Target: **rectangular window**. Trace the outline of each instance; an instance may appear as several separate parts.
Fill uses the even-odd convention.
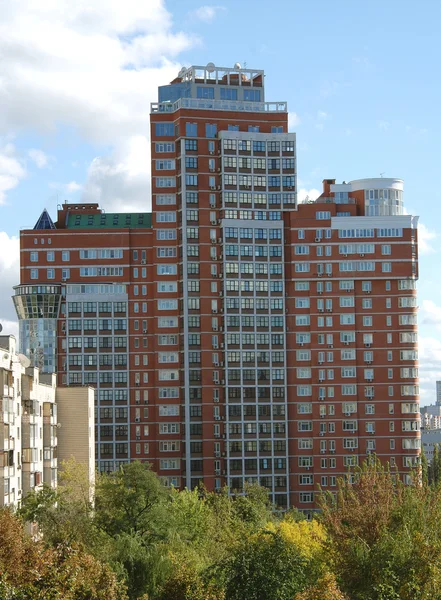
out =
[[[155,123],[155,135],[158,137],[174,137],[175,131],[174,123],[172,122],[162,122],[158,123]]]

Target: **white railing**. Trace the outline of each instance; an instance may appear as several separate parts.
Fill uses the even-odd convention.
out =
[[[216,110],[227,111],[258,112],[287,112],[287,102],[256,102],[236,101],[214,100],[185,98],[181,98],[175,102],[151,103],[151,113],[173,113],[180,109]]]

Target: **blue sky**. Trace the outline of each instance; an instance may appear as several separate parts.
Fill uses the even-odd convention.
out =
[[[404,178],[406,210],[420,216],[420,371],[423,404],[431,403],[435,379],[441,378],[441,283],[437,277],[441,246],[441,202],[437,176],[441,163],[439,114],[441,43],[439,33],[441,3],[431,0],[281,0],[277,2],[220,0],[212,4],[190,0],[91,0],[86,4],[60,0],[19,1],[0,0],[0,57],[0,292],[0,319],[8,331],[16,332],[15,315],[8,291],[18,280],[18,229],[33,225],[44,206],[53,214],[62,200],[98,200],[106,210],[150,209],[148,126],[149,102],[156,100],[156,87],[169,81],[182,65],[214,63],[230,67],[237,61],[265,71],[267,100],[288,100],[291,129],[297,132],[300,198],[320,189],[322,178],[351,179],[380,176]]]

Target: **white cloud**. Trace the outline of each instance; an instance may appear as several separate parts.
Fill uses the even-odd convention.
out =
[[[298,198],[298,203],[301,203],[308,202],[308,200],[314,200],[318,198],[320,196],[321,192],[314,188],[310,188],[312,189],[300,189],[298,192],[297,200]]]
[[[36,149],[29,149],[28,154],[29,158],[35,163],[38,168],[43,168],[48,165],[48,157],[42,150]]]
[[[301,122],[300,118],[297,113],[291,111],[289,112],[288,113],[288,131],[292,132]]]
[[[441,379],[441,341],[432,337],[425,337],[420,335],[418,341],[419,363],[420,395],[420,400],[423,405],[433,404],[435,400],[435,395],[436,381]]]
[[[384,132],[386,132],[388,131],[390,127],[390,123],[389,122],[384,120],[381,120],[377,122],[377,125],[380,130]]]
[[[431,300],[423,300],[421,307],[420,316],[420,320],[423,325],[434,325],[440,328],[441,324],[441,307],[436,304]]]
[[[319,120],[323,120],[327,119],[328,115],[325,111],[319,110],[317,113],[317,117]]]
[[[2,327],[1,335],[14,335],[17,340],[18,340],[19,336],[19,328],[18,321],[13,321],[2,319],[0,317],[0,323]]]
[[[82,190],[84,186],[74,181],[66,183],[52,182],[49,183],[49,187],[58,191],[62,192],[66,194],[72,194]]]
[[[26,177],[26,171],[20,159],[17,155],[15,147],[12,143],[9,142],[3,145],[0,145],[0,204],[4,204],[6,197],[6,193],[17,186],[19,184],[20,180]]]
[[[435,232],[428,229],[423,223],[419,222],[418,227],[418,250],[420,254],[427,254],[435,252],[433,246],[429,243],[437,237]]]
[[[85,202],[98,202],[109,210],[119,211],[123,205],[124,210],[141,211],[151,211],[150,190],[150,147],[147,137],[141,136],[133,136],[117,149],[112,156],[104,158],[100,157],[95,158],[89,167],[88,180],[85,186],[83,198]]]
[[[11,298],[13,291],[12,287],[19,283],[19,240],[15,237],[10,237],[5,231],[0,231],[0,321],[3,325],[6,331],[5,323],[9,321],[14,321],[16,318],[15,310]]]
[[[164,0],[93,0],[73,3],[69,0],[21,0],[16,3],[2,3],[2,17],[0,21],[0,39],[2,106],[0,113],[0,135],[31,129],[43,133],[53,133],[64,124],[74,130],[86,141],[111,147],[110,156],[99,157],[93,162],[110,163],[122,154],[122,149],[136,142],[140,134],[148,138],[149,126],[149,103],[157,100],[157,87],[167,83],[175,77],[181,65],[174,62],[181,52],[199,43],[199,39],[174,29],[170,13],[166,10]],[[25,173],[19,161],[9,162],[6,176],[2,172],[2,159],[0,154],[0,202],[7,190],[13,188]],[[126,168],[127,198],[132,186],[131,175],[139,169]],[[144,174],[148,174],[149,164],[143,164]],[[84,186],[97,185],[96,178]],[[95,176],[95,170],[91,166],[90,175]],[[102,186],[109,186],[102,178]]]
[[[201,21],[208,23],[212,22],[215,18],[218,13],[226,10],[225,6],[213,5],[204,5],[195,10],[191,14],[191,16]]]

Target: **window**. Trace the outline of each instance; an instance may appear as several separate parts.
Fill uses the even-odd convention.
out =
[[[186,136],[189,137],[197,137],[198,132],[197,131],[197,123],[191,123],[187,122],[186,125]]]
[[[31,269],[30,272],[30,278],[34,280],[38,279],[38,269]]]
[[[387,262],[383,262],[385,263],[382,263],[382,272],[386,272],[388,273],[392,271],[391,263]]]
[[[212,87],[197,87],[197,98],[200,99],[214,99],[214,88]]]
[[[237,100],[237,89],[233,88],[221,87],[220,90],[220,96],[221,100]]]
[[[205,128],[205,136],[208,138],[212,138],[216,137],[217,131],[217,125],[215,124],[206,123]],[[213,91],[214,91],[213,88],[209,88]]]
[[[260,90],[250,89],[244,89],[244,101],[260,102],[261,98],[261,94]]]
[[[166,122],[162,122],[160,123],[156,123],[155,126],[155,133],[157,137],[174,137],[175,130],[174,125],[174,123]]]

